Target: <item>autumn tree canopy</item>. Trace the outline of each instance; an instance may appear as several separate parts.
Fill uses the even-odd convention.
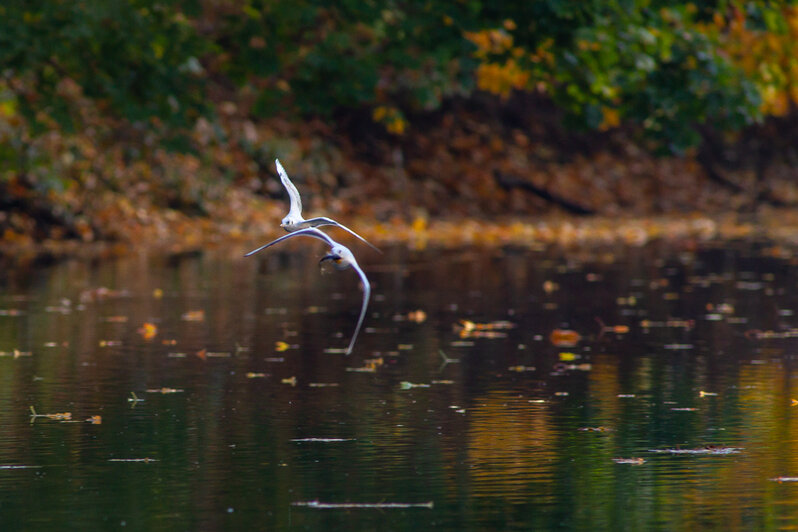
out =
[[[157,119],[173,126],[187,126],[198,114],[213,112],[212,85],[233,85],[254,99],[252,114],[263,117],[289,109],[302,113],[328,114],[345,108],[366,107],[391,131],[400,135],[408,125],[408,114],[438,107],[443,99],[480,90],[506,97],[512,90],[538,92],[552,98],[580,127],[607,128],[626,120],[640,125],[641,130],[679,148],[700,141],[692,125],[710,123],[719,128],[737,128],[758,119],[762,113],[784,113],[798,94],[795,88],[798,10],[787,2],[734,0],[706,3],[617,0],[606,2],[573,2],[562,0],[496,3],[471,0],[460,2],[409,1],[389,4],[345,0],[338,2],[267,0],[224,2],[139,0],[95,3],[10,0],[0,7],[0,64],[3,68],[2,99],[4,116],[20,113],[32,130],[41,131],[52,119],[64,128],[77,126],[71,97],[78,93],[99,102],[102,113],[134,123]]]

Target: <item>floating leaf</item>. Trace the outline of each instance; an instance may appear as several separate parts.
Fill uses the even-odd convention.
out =
[[[148,341],[153,339],[157,335],[158,327],[154,324],[150,322],[145,322],[137,331],[142,337],[144,339]]]
[[[709,455],[721,455],[738,454],[743,448],[732,447],[706,446],[706,447],[690,449],[671,448],[667,449],[657,449],[649,450],[648,452],[656,453],[677,454]]]
[[[423,310],[416,310],[408,313],[408,320],[417,323],[422,323],[426,321],[427,315]]]
[[[545,280],[543,284],[543,289],[545,293],[550,294],[559,289],[559,284],[549,280]]]
[[[574,347],[581,339],[581,335],[577,332],[573,330],[559,329],[555,329],[550,334],[549,339],[552,344],[558,347]]]
[[[30,406],[31,416],[31,421],[37,418],[43,417],[54,420],[61,420],[59,421],[71,420],[72,416],[70,412],[59,413],[49,414],[38,414],[33,406]]]
[[[205,321],[205,310],[193,310],[185,313],[181,315],[181,320],[185,321],[198,322]]]
[[[327,503],[316,501],[297,501],[290,504],[296,506],[320,509],[397,509],[420,508],[424,508],[433,509],[433,502],[415,503],[397,503],[391,502],[369,503]]]
[[[620,464],[637,465],[641,465],[645,463],[645,459],[641,458],[615,458],[612,460],[616,463]]]
[[[485,323],[477,323],[462,318],[454,327],[456,331],[458,331],[461,338],[477,337],[482,338],[501,338],[506,337],[506,334],[497,331],[508,329],[515,327],[514,323],[505,320],[501,320]]]
[[[402,390],[406,390],[414,388],[428,388],[431,386],[428,384],[417,384],[406,381],[402,381],[401,383],[400,381],[400,387]]]
[[[295,442],[299,442],[303,443],[308,442],[333,443],[355,441],[355,438],[329,438],[311,437],[306,438],[297,438],[289,440]]]

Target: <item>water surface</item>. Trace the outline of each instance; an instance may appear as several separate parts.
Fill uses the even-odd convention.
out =
[[[138,255],[110,261],[72,261],[5,270],[0,280],[0,522],[3,530],[99,529],[452,529],[778,529],[798,526],[798,431],[793,372],[797,343],[798,267],[785,251],[759,242],[574,251],[506,248],[412,251],[396,247],[380,255],[356,248],[374,289],[364,329],[351,356],[330,352],[347,346],[360,308],[361,294],[355,273],[318,270],[323,245],[289,245],[243,260],[241,250],[174,256]]]

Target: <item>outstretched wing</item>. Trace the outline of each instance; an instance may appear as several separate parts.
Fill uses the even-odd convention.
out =
[[[256,249],[245,254],[245,258],[289,238],[296,236],[309,236],[323,241],[331,247],[337,243],[324,233],[318,229],[310,227],[310,228],[301,229],[278,238]]]
[[[381,253],[381,251],[362,237],[352,230],[336,221],[327,217],[317,217],[305,220],[299,224],[303,227],[313,227],[326,226],[326,225],[338,227],[348,232],[375,250]]]
[[[370,284],[365,274],[354,259],[353,257],[351,260],[351,266],[357,273],[359,275],[363,285],[363,300],[360,315],[357,323],[356,328],[345,355],[351,354],[358,335],[365,317],[366,312],[370,297]]]
[[[282,183],[289,195],[290,205],[288,216],[294,219],[301,219],[302,205],[300,195],[297,189],[289,178],[285,170],[277,158],[275,159],[276,167]]]

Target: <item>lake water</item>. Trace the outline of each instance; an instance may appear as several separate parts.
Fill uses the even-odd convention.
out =
[[[374,289],[364,328],[350,357],[336,352],[349,343],[362,298],[355,273],[319,270],[324,245],[301,242],[242,259],[244,249],[173,256],[136,255],[107,261],[68,260],[54,264],[3,269],[0,284],[0,530],[107,529],[164,530],[426,530],[430,529],[511,530],[618,530],[777,529],[798,527],[798,398],[793,369],[798,363],[798,264],[781,248],[759,243],[661,245],[581,251],[506,248],[414,251],[394,247],[381,254],[354,247]]]

